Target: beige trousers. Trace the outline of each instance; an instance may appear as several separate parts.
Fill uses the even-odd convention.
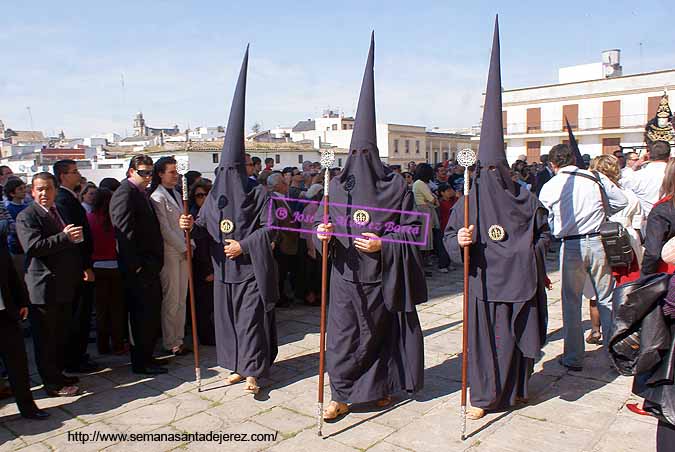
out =
[[[174,254],[164,254],[164,265],[160,274],[163,296],[161,310],[161,322],[164,348],[170,350],[183,344],[186,313],[186,300],[188,289],[188,274],[187,261],[183,256]]]

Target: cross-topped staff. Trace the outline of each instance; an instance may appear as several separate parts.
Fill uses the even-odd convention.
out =
[[[328,290],[328,240],[322,240],[322,281],[321,304],[320,331],[320,351],[319,372],[317,418],[318,436],[322,436],[324,393],[325,351],[326,321],[326,317]],[[323,206],[323,217],[322,222],[324,225],[328,224],[329,208],[329,197],[330,169],[335,159],[335,155],[333,149],[326,149],[321,152],[320,163],[325,170],[324,183]]]
[[[192,266],[192,251],[190,234],[190,230],[186,228],[185,233],[188,274],[188,279],[191,319],[192,325],[192,331],[193,347],[195,366],[195,375],[198,388],[198,392],[201,392],[201,376],[199,358],[199,345],[197,331],[197,321],[194,290],[194,286]],[[190,215],[188,210],[189,188],[187,180],[188,162],[181,159],[177,165],[177,172],[182,175],[183,196],[183,212],[184,216]]]
[[[467,393],[468,343],[468,302],[469,296],[468,291],[469,269],[470,249],[468,245],[463,248],[464,258],[464,279],[463,302],[463,320],[462,343],[462,369],[461,404],[461,439],[465,441],[466,437]],[[458,164],[464,167],[464,187],[463,191],[464,199],[464,228],[469,229],[469,193],[470,187],[469,168],[476,163],[476,155],[474,151],[468,148],[460,151],[457,155],[457,160]]]

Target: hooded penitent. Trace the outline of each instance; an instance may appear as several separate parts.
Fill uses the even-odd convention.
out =
[[[546,306],[544,254],[547,243],[547,215],[535,195],[510,181],[504,148],[502,127],[498,21],[495,25],[477,166],[468,200],[470,224],[474,225],[474,243],[469,247],[468,312],[468,339],[469,381],[472,405],[487,410],[502,409],[515,405],[517,398],[528,398],[528,379],[546,336]],[[445,232],[444,244],[452,260],[459,263],[463,261],[463,251],[458,242],[458,231],[464,227],[464,197],[455,204]]]
[[[268,221],[266,205],[268,198],[264,185],[247,192],[247,181],[244,134],[246,85],[248,60],[248,46],[242,64],[233,98],[225,137],[214,184],[199,214],[199,224],[204,224],[213,240],[219,245],[219,250],[212,255],[219,267],[221,282],[237,283],[249,280],[255,275],[261,290],[261,294],[266,302],[276,301],[277,296],[276,284],[268,284],[268,278],[260,278],[265,272],[265,262],[273,257],[271,249],[259,240],[252,240],[252,234]],[[245,253],[234,260],[227,259],[221,250],[228,240],[237,240]]]
[[[394,310],[410,309],[416,303],[426,300],[427,293],[418,252],[410,246],[388,243],[384,244],[382,254],[360,252],[353,246],[353,238],[339,235],[344,234],[358,235],[364,232],[372,232],[387,239],[420,242],[425,238],[420,215],[386,211],[393,210],[414,211],[414,204],[406,205],[407,184],[401,175],[395,173],[381,162],[377,145],[374,88],[374,36],[373,32],[360,93],[348,158],[341,175],[331,180],[329,214],[336,233],[336,250],[335,269],[343,279],[354,282],[375,283],[392,279],[390,284],[382,284],[386,292],[391,291],[392,298],[385,297],[386,303]],[[397,226],[418,226],[419,234],[387,230],[386,224]],[[354,220],[359,218],[359,211],[365,211],[368,226],[359,227]]]
[[[587,169],[584,161],[579,149],[577,141],[574,135],[571,127],[569,121],[565,117],[567,132],[568,130],[569,144],[570,148],[575,156],[576,166],[581,169]]]
[[[470,195],[470,220],[477,228],[476,247],[481,251],[472,253],[471,259],[475,262],[477,275],[483,286],[481,293],[474,294],[483,301],[520,302],[531,299],[535,293],[538,281],[531,276],[536,274],[536,262],[532,250],[533,218],[537,205],[530,193],[519,185],[512,182],[504,148],[502,116],[499,28],[496,19],[481,131],[477,166]]]
[[[327,318],[326,367],[329,374],[333,400],[346,403],[360,403],[375,400],[402,390],[415,391],[422,389],[424,377],[423,336],[414,304],[427,300],[427,290],[418,249],[411,241],[421,241],[411,233],[403,232],[402,226],[422,228],[418,216],[380,210],[414,211],[414,198],[401,176],[386,168],[379,159],[375,129],[374,76],[374,40],[371,36],[371,44],[360,94],[349,155],[342,174],[331,180],[329,215],[335,234],[360,234],[368,231],[381,237],[381,251],[369,253],[357,250],[351,237],[335,235],[330,242],[330,304]],[[323,209],[319,208],[315,217],[316,226],[323,221]],[[382,227],[389,222],[400,229]]]

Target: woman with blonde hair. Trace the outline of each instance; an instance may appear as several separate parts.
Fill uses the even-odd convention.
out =
[[[627,207],[613,215],[608,220],[620,223],[628,232],[634,253],[633,263],[627,268],[613,269],[612,273],[616,280],[617,287],[640,276],[639,269],[639,263],[642,259],[641,233],[640,229],[643,221],[643,213],[639,200],[633,192],[626,189],[621,189],[628,202]],[[604,175],[620,188],[619,180],[621,176],[621,170],[618,158],[610,154],[604,154],[593,158],[588,169],[594,173],[598,172]],[[586,339],[586,343],[599,344],[601,340],[600,316],[597,307],[595,293],[588,278],[584,288],[584,296],[590,299],[591,332]]]
[[[641,262],[643,253],[641,245],[642,242],[641,237],[642,231],[640,231],[643,223],[643,212],[639,200],[635,194],[630,190],[622,188],[619,182],[621,178],[621,171],[619,159],[613,155],[605,154],[596,157],[592,160],[589,169],[592,171],[597,171],[608,177],[611,181],[621,189],[628,201],[628,206],[619,212],[610,217],[610,221],[618,222],[624,226],[629,234],[631,239],[631,244],[636,257],[636,263]],[[617,281],[617,286],[627,281],[625,281],[622,279]]]

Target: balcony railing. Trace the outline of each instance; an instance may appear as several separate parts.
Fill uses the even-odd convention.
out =
[[[576,125],[571,122],[572,127],[574,131],[588,131],[608,129],[643,128],[646,124],[649,118],[646,114],[629,115],[585,118],[579,118]],[[525,122],[517,123],[507,123],[504,128],[504,135],[532,134],[553,133],[566,132],[565,122],[562,120],[552,120],[550,121],[541,121],[539,127]]]

